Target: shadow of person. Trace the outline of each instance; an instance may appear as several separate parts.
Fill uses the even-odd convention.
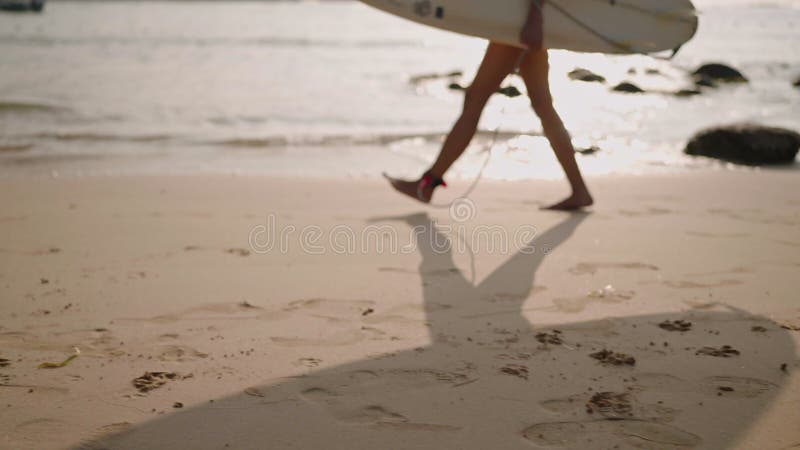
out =
[[[722,306],[680,314],[658,314],[589,321],[540,329],[522,315],[522,305],[529,299],[536,271],[549,253],[571,237],[588,215],[575,213],[534,239],[478,285],[472,285],[454,265],[449,241],[426,214],[418,214],[402,218],[416,230],[425,316],[431,342],[427,346],[337,366],[253,388],[244,393],[161,417],[87,446],[96,448],[129,449],[191,448],[195,449],[248,448],[271,449],[506,449],[538,447],[579,448],[731,448],[746,429],[780,392],[785,374],[778,370],[781,362],[795,360],[793,342],[786,332],[767,319]],[[686,331],[667,331],[658,325],[674,318],[688,320],[692,326]],[[363,319],[374,328],[403,317],[375,313]],[[596,355],[606,348],[619,354]]]

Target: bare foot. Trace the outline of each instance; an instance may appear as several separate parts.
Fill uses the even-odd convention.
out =
[[[403,180],[391,177],[385,173],[383,175],[390,183],[395,190],[414,199],[426,204],[431,200],[434,188],[429,185],[425,187],[419,192],[418,189],[420,182],[419,180],[413,181]]]
[[[567,211],[572,211],[584,208],[593,205],[593,199],[588,192],[583,194],[574,194],[560,202],[540,209],[546,210]]]

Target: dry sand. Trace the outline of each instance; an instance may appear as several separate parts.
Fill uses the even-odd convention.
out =
[[[12,449],[99,448],[126,449],[402,449],[631,448],[784,449],[800,447],[800,388],[798,276],[800,268],[800,180],[795,173],[717,172],[672,176],[592,179],[598,204],[589,215],[541,212],[536,203],[563,195],[564,182],[484,183],[474,195],[475,216],[459,223],[445,210],[426,209],[393,193],[383,182],[289,180],[214,176],[7,180],[0,182],[0,359],[0,447]],[[536,240],[491,251],[479,240],[470,253],[462,243],[487,231],[509,234],[537,228]],[[278,230],[296,230],[279,246],[264,254],[251,250],[249,236],[273,223]],[[377,224],[407,245],[415,229],[418,245],[392,251],[390,234],[368,244],[359,234]],[[345,238],[349,229],[355,233],[357,251],[338,255],[326,240],[336,230]],[[306,226],[317,226],[322,240],[304,251],[298,234]],[[42,362],[62,362],[78,348],[81,354],[62,367],[37,369]],[[430,244],[424,235],[453,243],[450,253]]]

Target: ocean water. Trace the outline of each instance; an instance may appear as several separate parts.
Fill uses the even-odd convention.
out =
[[[486,42],[416,25],[350,1],[314,2],[83,2],[51,1],[44,14],[0,14],[0,176],[223,172],[325,177],[378,177],[383,170],[400,175],[416,175],[431,162],[461,106],[461,93],[447,89],[451,82],[469,84]],[[697,0],[702,20],[698,34],[671,62],[640,56],[612,56],[551,51],[551,83],[556,105],[578,147],[598,146],[600,153],[578,156],[583,170],[590,175],[676,172],[701,169],[746,170],[681,154],[688,137],[706,126],[746,121],[800,129],[800,90],[791,86],[800,73],[800,1]],[[562,176],[525,97],[510,99],[496,95],[487,107],[476,139],[451,176],[472,178],[489,150],[492,156],[485,175],[495,179],[556,178]],[[724,62],[741,69],[751,80],[750,84],[724,87],[690,98],[676,98],[668,93],[690,86],[688,72],[705,62]],[[577,66],[603,74],[609,81],[604,85],[570,81],[566,74]],[[630,80],[651,92],[630,96],[609,91],[609,86]],[[415,80],[420,75],[456,72],[463,76]],[[521,80],[511,77],[505,82],[523,89]]]

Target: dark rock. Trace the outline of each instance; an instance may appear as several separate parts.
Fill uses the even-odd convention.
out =
[[[44,0],[11,0],[9,1],[0,1],[0,10],[16,12],[31,11],[37,12],[41,12],[44,8]]]
[[[717,87],[717,83],[710,77],[706,76],[694,76],[694,81],[696,86],[699,87],[708,87],[712,88]]]
[[[592,72],[586,69],[581,68],[577,68],[569,72],[568,76],[571,80],[589,82],[598,82],[603,83],[607,80],[602,76]]]
[[[800,77],[799,77],[794,81],[793,86],[795,87],[799,87],[800,89]]]
[[[695,79],[705,80],[707,82],[709,80],[713,83],[717,82],[728,83],[737,83],[748,82],[748,79],[740,72],[738,70],[724,64],[712,63],[703,65],[693,72]]]
[[[673,94],[677,97],[689,97],[702,94],[701,93],[701,91],[696,89],[684,89],[676,92]]]
[[[655,68],[649,68],[645,70],[645,73],[648,75],[661,75],[661,71],[659,69]]]
[[[613,88],[613,91],[617,92],[630,93],[641,93],[646,92],[634,84],[629,82],[622,82]]]
[[[512,86],[507,86],[498,89],[497,92],[507,97],[512,98],[517,97],[522,95],[522,94],[516,87]]]
[[[522,94],[516,87],[512,86],[508,86],[500,88],[495,92],[504,95],[510,98],[521,96]],[[451,90],[455,90],[464,91],[467,87],[454,82],[454,83],[449,84],[448,88]]]
[[[449,84],[448,88],[452,90],[465,90],[466,88],[457,83],[454,82],[454,83]]]
[[[704,156],[747,165],[793,164],[800,147],[800,134],[786,129],[767,127],[749,124],[714,128],[702,131],[695,135],[689,142],[685,150],[686,155]]]
[[[591,147],[582,148],[574,150],[577,151],[575,152],[584,155],[592,155],[597,153],[601,151],[600,147],[595,146],[591,146]]]

